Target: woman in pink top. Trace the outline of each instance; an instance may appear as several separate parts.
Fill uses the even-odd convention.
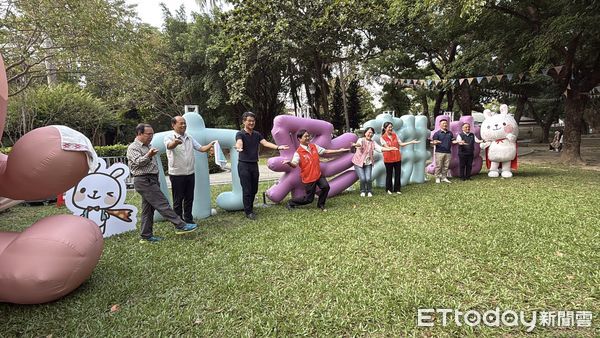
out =
[[[364,133],[364,137],[359,139],[353,146],[357,148],[352,160],[356,172],[360,182],[360,196],[363,197],[365,196],[372,197],[372,169],[374,161],[373,154],[374,149],[375,150],[380,152],[385,151],[399,150],[394,147],[382,147],[372,140],[374,133],[374,128],[368,127]]]

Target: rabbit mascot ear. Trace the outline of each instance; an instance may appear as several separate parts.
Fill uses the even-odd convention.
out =
[[[79,286],[90,276],[100,257],[103,247],[103,240],[99,228],[91,221],[74,215],[57,215],[45,218],[35,223],[21,233],[13,232],[0,232],[0,302],[7,302],[23,304],[34,304],[52,301],[64,296]],[[0,196],[18,200],[47,198],[63,193],[78,182],[88,172],[89,167],[86,155],[79,151],[66,151],[58,128],[49,126],[33,130],[25,135],[15,143],[9,156],[0,154]],[[0,136],[4,128],[7,109],[8,87],[3,60],[0,54]]]

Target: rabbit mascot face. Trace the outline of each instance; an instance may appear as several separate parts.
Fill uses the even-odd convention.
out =
[[[97,225],[88,219],[71,215],[56,215],[41,219],[22,232],[0,232],[0,302],[31,304],[49,302],[68,294],[84,282],[91,274],[99,260],[103,247],[102,235]],[[64,150],[76,146],[80,148],[80,144],[66,142],[61,130],[77,136],[88,142],[87,138],[74,130],[61,126],[47,126],[33,130],[25,135],[15,143],[9,156],[0,153],[0,196],[15,200],[30,200],[57,196],[76,184],[89,170],[88,159],[85,152]],[[8,99],[8,84],[3,60],[0,54],[0,136],[4,130]]]
[[[481,144],[481,148],[486,150],[486,165],[489,170],[488,177],[499,177],[500,175],[505,178],[513,177],[512,170],[517,170],[517,139],[519,128],[513,116],[509,114],[507,105],[501,105],[499,114],[492,112],[487,108],[484,112],[484,119],[480,130],[482,139],[486,142]]]

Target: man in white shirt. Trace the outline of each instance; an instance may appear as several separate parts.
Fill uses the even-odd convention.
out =
[[[173,133],[169,133],[164,139],[168,161],[168,173],[172,188],[173,204],[173,210],[187,223],[193,223],[192,209],[195,185],[195,177],[194,173],[195,159],[193,151],[208,152],[214,145],[215,141],[210,142],[208,145],[202,146],[186,132],[187,127],[185,119],[181,116],[176,116],[171,119],[171,124],[173,129]]]

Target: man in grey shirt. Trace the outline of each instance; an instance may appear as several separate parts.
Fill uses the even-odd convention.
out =
[[[157,242],[162,239],[153,235],[153,216],[156,209],[164,218],[174,224],[176,228],[176,234],[183,234],[197,230],[197,225],[192,223],[186,224],[173,210],[170,206],[166,198],[160,189],[158,178],[158,164],[155,157],[159,150],[150,146],[154,133],[153,128],[148,124],[141,123],[136,126],[136,138],[128,147],[127,152],[128,164],[133,177],[134,188],[142,196],[141,231],[141,238],[140,243]]]

